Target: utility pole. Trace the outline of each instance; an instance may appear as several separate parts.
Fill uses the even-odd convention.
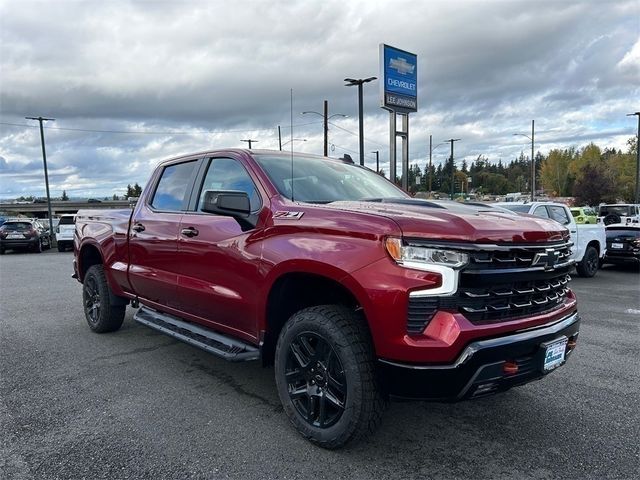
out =
[[[248,148],[251,149],[252,147],[252,143],[258,143],[258,140],[250,139],[243,139],[242,142],[244,142],[248,143]]]
[[[279,146],[279,150],[282,151],[282,143],[281,132],[281,128],[279,124],[278,127],[278,132]]]
[[[35,120],[39,121],[40,132],[42,152],[44,168],[45,181],[47,200],[48,211],[49,221],[49,230],[50,246],[52,246],[55,235],[53,230],[52,213],[50,193],[48,177],[48,173],[46,157],[46,153],[44,136],[43,129],[43,121],[56,121],[52,118],[45,118],[40,116],[38,117],[25,117],[25,119]]]
[[[323,127],[324,143],[323,154],[326,158],[328,155],[328,101],[324,99],[323,106],[323,120],[324,124]]]
[[[377,79],[377,77],[370,77],[363,79],[357,79],[345,78],[344,81],[347,82],[345,86],[358,86],[358,97],[359,119],[359,149],[360,165],[364,167],[364,140],[363,117],[363,84],[370,82]],[[391,180],[395,182],[395,179]]]
[[[376,151],[372,151],[371,153],[375,153],[376,155],[376,173],[379,173],[379,152],[377,149]]]
[[[315,114],[321,116],[323,119],[323,153],[326,158],[328,155],[328,120],[334,117],[343,117],[345,118],[349,116],[339,113],[328,116],[328,101],[324,99],[323,104],[323,114],[315,111],[304,111],[300,114]]]
[[[534,125],[536,121],[532,120],[531,144],[531,202],[535,202],[536,175],[536,168],[534,154]]]
[[[455,199],[454,198],[454,165],[455,167],[454,160],[454,143],[455,141],[459,141],[461,139],[455,139],[451,138],[453,139],[446,140],[446,142],[450,142],[450,156],[451,174],[450,197],[451,200]]]
[[[640,204],[640,112],[634,112],[636,113],[627,114],[627,116],[638,116],[638,127],[636,141],[636,175],[635,198],[635,204]]]
[[[429,142],[429,160],[428,175],[429,173],[428,180],[428,184],[429,198],[431,198],[432,186],[432,136],[430,133]]]

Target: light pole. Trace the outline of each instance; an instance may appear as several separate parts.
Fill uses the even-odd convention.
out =
[[[636,113],[627,114],[627,116],[638,116],[638,126],[636,142],[636,176],[635,199],[635,203],[640,205],[640,112],[634,112]]]
[[[376,151],[372,151],[371,153],[375,153],[376,157],[376,173],[379,173],[379,152],[377,149]]]
[[[450,199],[453,200],[454,198],[454,147],[454,143],[455,141],[459,141],[462,139],[452,139],[446,140],[443,142],[450,142],[451,148],[450,152],[451,166],[451,176],[450,195]]]
[[[53,242],[52,241],[55,237],[53,229],[52,214],[51,202],[48,175],[45,144],[43,129],[43,121],[56,121],[52,118],[45,118],[40,116],[38,117],[25,117],[25,119],[35,120],[39,121],[40,132],[42,152],[44,168],[45,181],[47,201],[48,212],[49,220],[49,245],[51,246]]]
[[[432,147],[432,135],[430,135],[429,146],[429,169],[428,167],[429,175],[428,186],[429,191],[429,195],[431,195],[432,187],[432,154],[434,150],[438,148],[438,147],[447,143],[448,142],[442,142],[437,145],[434,147]]]
[[[377,79],[377,77],[370,77],[363,79],[357,79],[345,78],[344,81],[347,82],[344,86],[358,86],[358,94],[359,116],[359,145],[360,165],[364,167],[364,141],[363,118],[363,84],[370,82]]]
[[[527,134],[516,133],[512,135],[517,136],[523,136],[531,140],[531,202],[533,202],[535,198],[535,193],[536,183],[535,179],[536,175],[536,171],[534,153],[534,120],[532,120],[531,133],[530,138]]]
[[[326,158],[328,155],[328,120],[334,117],[342,117],[347,118],[348,116],[343,114],[337,113],[330,116],[328,114],[328,101],[324,99],[323,106],[323,114],[315,111],[305,111],[300,114],[315,114],[323,117],[323,128],[324,142],[323,153]]]

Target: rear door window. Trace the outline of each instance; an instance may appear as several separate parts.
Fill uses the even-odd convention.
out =
[[[183,163],[170,165],[164,168],[150,205],[157,210],[168,211],[177,211],[186,210],[190,188],[197,161],[191,161]]]
[[[554,220],[563,225],[568,225],[571,221],[566,212],[566,209],[560,206],[548,206],[549,211],[550,213],[550,217]]]
[[[533,211],[533,215],[543,218],[550,218],[549,214],[545,206],[539,206]]]

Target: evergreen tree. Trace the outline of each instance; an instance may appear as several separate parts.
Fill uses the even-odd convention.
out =
[[[68,201],[69,199],[68,194],[67,196],[66,190],[63,190],[61,198],[62,201]]]

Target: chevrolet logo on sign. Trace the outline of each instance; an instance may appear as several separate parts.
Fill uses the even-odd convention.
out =
[[[404,75],[409,74],[413,74],[416,66],[409,63],[402,57],[396,57],[398,58],[393,58],[389,60],[389,68],[393,68],[400,74]]]
[[[532,266],[544,266],[545,270],[553,270],[559,258],[559,252],[552,248],[547,248],[544,253],[537,253],[534,257],[532,262]]]

